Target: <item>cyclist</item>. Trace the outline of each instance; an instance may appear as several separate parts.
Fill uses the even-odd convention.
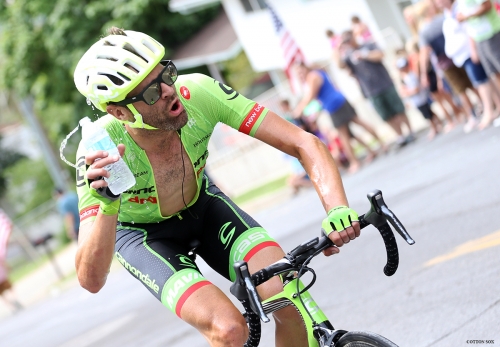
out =
[[[202,276],[191,255],[193,249],[217,272],[229,279],[235,279],[231,264],[240,259],[248,260],[250,272],[283,258],[284,252],[259,224],[241,210],[202,173],[208,155],[207,144],[216,123],[220,121],[299,159],[310,177],[328,214],[321,226],[336,246],[325,250],[326,256],[338,253],[339,247],[360,235],[356,213],[349,208],[339,173],[328,150],[316,137],[305,132],[253,101],[247,99],[229,87],[205,75],[195,74],[180,76],[171,61],[164,61],[164,46],[144,33],[111,28],[108,35],[92,45],[79,61],[74,74],[76,88],[100,110],[108,113],[95,122],[106,129],[119,148],[120,154],[135,174],[136,186],[118,196],[112,194],[102,178],[110,175],[103,167],[120,159],[103,151],[86,152],[80,143],[77,155],[77,184],[81,222],[76,264],[80,285],[94,294],[104,286],[113,256],[158,299],[182,319],[198,329],[212,346],[242,346],[249,335],[245,320],[225,294]],[[292,307],[276,313],[276,345],[281,346],[305,345],[306,338],[301,319]],[[282,289],[278,278],[259,287],[259,294],[266,299]]]

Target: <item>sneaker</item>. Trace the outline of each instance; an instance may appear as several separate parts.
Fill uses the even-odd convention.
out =
[[[416,140],[416,138],[412,133],[408,135],[405,138],[405,140],[406,144],[410,143]]]
[[[469,133],[474,129],[477,124],[477,120],[475,118],[471,117],[466,124],[465,124],[463,129],[465,133]]]
[[[493,126],[496,127],[500,127],[500,117],[498,118],[496,118],[493,122]]]

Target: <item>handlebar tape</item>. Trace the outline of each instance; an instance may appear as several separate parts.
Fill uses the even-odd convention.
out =
[[[378,229],[384,241],[387,253],[387,262],[384,268],[384,274],[387,276],[392,276],[397,270],[399,263],[399,257],[397,244],[393,233],[388,223],[387,222],[378,228]]]

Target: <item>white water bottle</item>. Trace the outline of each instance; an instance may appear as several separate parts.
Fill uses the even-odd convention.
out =
[[[89,151],[103,150],[107,151],[109,156],[119,155],[118,149],[105,129],[95,124],[87,117],[84,117],[79,123],[82,129],[82,139],[84,147]],[[113,194],[118,195],[135,185],[136,181],[133,174],[123,159],[121,157],[118,161],[104,167],[110,174],[109,178],[104,177],[104,179],[108,184],[109,188]]]

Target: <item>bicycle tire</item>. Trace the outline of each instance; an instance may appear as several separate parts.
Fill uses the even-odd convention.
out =
[[[335,345],[330,345],[333,347],[398,347],[398,346],[386,338],[377,334],[369,332],[363,331],[351,331],[342,336],[339,340]]]

